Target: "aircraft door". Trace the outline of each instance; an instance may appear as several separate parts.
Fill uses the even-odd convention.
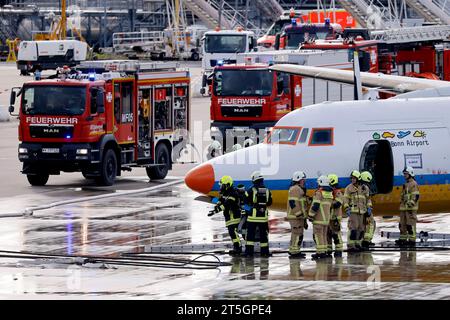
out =
[[[359,167],[360,171],[367,171],[371,172],[373,179],[370,186],[371,194],[386,194],[391,192],[393,188],[394,170],[392,149],[389,141],[385,140],[370,140],[365,145],[361,154]]]

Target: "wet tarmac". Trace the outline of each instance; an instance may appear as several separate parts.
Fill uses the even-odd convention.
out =
[[[29,217],[0,218],[0,298],[104,299],[129,298],[160,299],[419,299],[450,299],[450,248],[419,248],[415,252],[377,246],[373,251],[314,261],[309,257],[314,248],[305,248],[307,259],[289,259],[283,246],[289,239],[289,226],[281,212],[272,212],[270,225],[273,256],[269,258],[256,257],[252,259],[227,256],[224,251],[229,242],[223,219],[219,214],[209,219],[206,215],[212,205],[194,199],[198,196],[180,183],[141,194],[84,201],[37,211]],[[448,233],[450,214],[424,215],[419,218],[418,230]],[[378,231],[374,242],[385,245],[392,243],[393,239],[381,238],[380,231],[397,231],[397,218],[377,217]],[[49,197],[40,197],[40,203],[65,199],[64,191],[54,190]],[[83,190],[83,196],[99,194],[98,190]],[[197,249],[203,245],[205,252],[216,253],[202,256]],[[305,243],[311,243],[311,230],[307,230]],[[165,248],[165,254],[155,252],[152,248]],[[2,200],[0,207],[8,207],[7,200]],[[197,248],[195,254],[188,251],[190,247]],[[101,194],[107,194],[115,190],[103,190]],[[73,255],[85,258],[72,259]]]

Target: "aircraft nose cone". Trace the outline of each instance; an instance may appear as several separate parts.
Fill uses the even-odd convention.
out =
[[[214,170],[211,164],[206,163],[201,165],[190,170],[187,174],[185,178],[185,184],[191,189],[200,193],[207,194],[211,191],[214,185],[215,179]]]

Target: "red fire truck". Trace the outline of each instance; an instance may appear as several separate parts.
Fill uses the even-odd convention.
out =
[[[17,96],[21,96],[19,116],[19,159],[23,164],[22,173],[26,174],[31,185],[46,185],[50,175],[56,175],[65,172],[81,171],[84,177],[94,179],[99,185],[112,185],[123,170],[130,171],[132,167],[145,167],[148,175],[152,179],[164,179],[176,158],[174,150],[178,150],[183,143],[183,134],[189,125],[190,99],[190,75],[188,70],[181,70],[176,63],[146,63],[134,61],[89,61],[81,64],[74,70],[63,69],[58,78],[25,83],[22,88],[12,88],[10,112],[14,112],[14,104]]]
[[[216,67],[213,74],[213,87],[211,99],[211,134],[213,139],[221,142],[225,151],[236,143],[243,144],[245,139],[250,138],[255,142],[263,137],[266,128],[270,128],[283,116],[301,105],[301,77],[273,72],[269,71],[267,64],[236,64],[232,65],[225,65]],[[227,130],[233,130],[232,134]]]

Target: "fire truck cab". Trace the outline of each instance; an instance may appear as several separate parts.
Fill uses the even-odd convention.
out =
[[[283,116],[301,105],[301,77],[269,71],[269,64],[257,63],[253,64],[238,64],[218,66],[214,69],[213,78],[213,86],[211,98],[211,134],[213,139],[221,143],[224,151],[228,151],[236,143],[242,145],[246,139],[250,139],[255,143],[262,140],[266,132]]]
[[[75,70],[63,69],[57,78],[25,83],[22,88],[12,88],[10,112],[14,112],[15,96],[20,96],[18,157],[23,164],[22,174],[26,174],[31,185],[46,185],[50,175],[56,175],[62,172],[82,172],[84,177],[94,179],[100,185],[112,185],[123,170],[131,171],[131,167],[145,167],[150,179],[164,179],[184,142],[182,134],[188,130],[190,106],[190,75],[188,70],[181,70],[176,63],[148,63],[133,61],[88,61],[80,64]]]
[[[284,27],[281,33],[276,36],[275,43],[275,50],[290,49],[298,49],[301,44],[315,41],[316,40],[325,40],[336,39],[338,35],[342,32],[342,27],[338,24],[331,24],[327,19],[325,23],[307,23],[297,24],[293,19],[293,23]]]

